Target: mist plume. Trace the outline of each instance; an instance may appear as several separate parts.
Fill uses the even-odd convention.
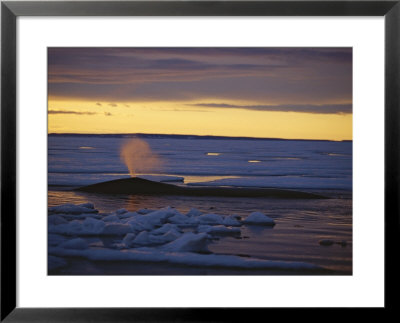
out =
[[[127,167],[131,176],[134,177],[140,173],[144,173],[152,171],[160,168],[162,164],[161,160],[151,149],[147,142],[140,139],[134,138],[127,141],[122,145],[120,153],[120,157]]]

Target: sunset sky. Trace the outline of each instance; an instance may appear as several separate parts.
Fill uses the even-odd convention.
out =
[[[241,136],[296,139],[352,140],[352,48],[230,48],[48,48],[48,133],[142,133]]]

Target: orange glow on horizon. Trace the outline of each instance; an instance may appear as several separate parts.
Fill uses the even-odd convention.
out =
[[[189,134],[194,135],[237,136],[269,138],[300,139],[352,140],[352,114],[324,114],[297,112],[261,111],[236,108],[219,108],[190,106],[185,102],[97,102],[91,101],[50,99],[48,103],[48,133],[91,133],[96,134],[119,133]],[[237,105],[243,105],[243,102],[233,102]]]

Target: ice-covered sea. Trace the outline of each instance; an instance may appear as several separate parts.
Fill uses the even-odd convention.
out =
[[[141,136],[159,161],[152,171],[139,172],[138,176],[158,181],[167,181],[174,185],[257,187],[280,188],[316,192],[330,199],[292,199],[166,196],[108,195],[73,191],[76,187],[130,176],[128,169],[120,157],[121,146],[130,138],[126,136],[98,135],[48,135],[49,274],[145,274],[175,274],[179,275],[230,274],[352,274],[352,142],[292,140],[266,140],[239,138],[151,135]],[[249,221],[251,213],[258,214],[261,220],[270,219],[274,225],[265,221],[260,223]],[[82,204],[81,209],[72,207],[53,208],[66,203],[76,205]]]

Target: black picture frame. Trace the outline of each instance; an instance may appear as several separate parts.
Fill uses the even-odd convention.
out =
[[[398,251],[396,237],[399,233],[399,197],[399,150],[400,70],[400,0],[392,1],[379,1],[85,1],[2,1],[1,6],[1,321],[10,322],[114,322],[171,321],[175,322],[198,321],[236,321],[246,311],[250,321],[265,314],[262,309],[226,308],[202,309],[196,308],[16,308],[17,292],[16,287],[16,197],[16,129],[16,39],[17,35],[16,20],[18,16],[383,16],[385,20],[385,305],[383,310],[396,310],[396,288],[398,284],[398,273],[395,273]],[[281,320],[289,311],[276,308],[269,310],[278,311]],[[331,313],[333,309],[325,309]],[[376,309],[381,314],[381,309]]]

